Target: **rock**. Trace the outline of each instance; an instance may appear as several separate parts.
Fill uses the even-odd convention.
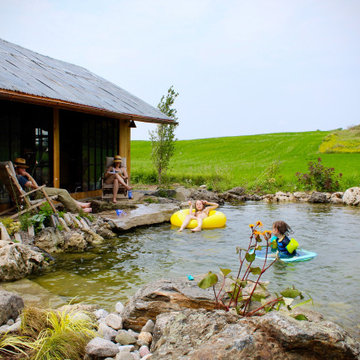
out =
[[[292,193],[288,192],[287,193],[281,192],[276,192],[274,198],[275,201],[278,202],[282,202],[293,201],[295,200],[295,196]]]
[[[227,193],[239,196],[245,195],[246,191],[245,188],[238,186],[239,187],[235,187],[227,191]]]
[[[108,223],[104,223],[100,225],[101,226],[95,225],[94,228],[95,230],[98,235],[105,239],[110,239],[115,237],[116,235],[111,229],[110,225]]]
[[[65,311],[65,312],[74,314],[78,312],[80,313],[84,313],[88,316],[86,313],[95,313],[96,309],[97,311],[98,306],[93,304],[85,304],[79,303],[77,304],[69,304],[59,307],[57,310],[61,312]]]
[[[343,202],[347,205],[358,206],[360,203],[360,187],[353,187],[346,190],[343,196]]]
[[[21,327],[21,322],[17,322],[13,324],[14,325],[9,326],[8,331],[9,333],[18,332],[20,331]]]
[[[128,352],[120,352],[116,355],[115,360],[134,360],[134,357],[132,353]]]
[[[114,357],[119,351],[118,346],[112,342],[98,337],[96,337],[90,341],[87,345],[85,350],[86,354],[99,357]]]
[[[148,205],[140,204],[137,209],[128,212],[126,216],[119,217],[113,212],[102,213],[101,216],[108,221],[112,221],[114,225],[117,230],[127,230],[139,226],[155,224],[161,223],[169,221],[171,216],[175,211],[179,210],[179,207],[175,204],[150,204]]]
[[[141,331],[138,337],[137,344],[141,346],[144,345],[149,346],[151,344],[152,340],[152,334],[149,332],[145,332]]]
[[[127,330],[130,335],[134,336],[135,339],[138,339],[139,335],[139,333],[134,331],[135,330],[129,329]]]
[[[1,326],[0,327],[0,334],[4,334],[8,332],[9,332],[9,330],[10,326],[6,324]]]
[[[43,254],[34,250],[28,245],[3,241],[0,240],[0,281],[11,281],[21,279],[27,276],[45,268],[49,265]]]
[[[115,306],[115,311],[120,314],[121,314],[124,309],[124,305],[120,302],[117,302]]]
[[[135,350],[135,346],[133,345],[123,345],[119,346],[119,351],[122,352],[131,352]]]
[[[97,319],[106,318],[106,317],[109,313],[105,310],[103,309],[99,309],[95,311],[94,310],[94,315],[95,315]]]
[[[165,198],[175,198],[176,194],[176,191],[172,189],[165,189],[159,188],[161,189],[158,189],[152,193],[152,196],[160,197]]]
[[[220,311],[192,310],[188,309],[180,312],[175,312],[159,315],[155,326],[153,342],[151,348],[154,358],[161,360],[170,358],[177,359],[185,358],[193,360],[208,359],[222,359],[226,360],[245,359],[276,359],[283,360],[312,359],[316,360],[325,359],[358,359],[360,352],[360,344],[350,337],[345,331],[335,324],[325,320],[311,321],[299,321],[284,313],[274,311],[260,317],[248,318],[243,318]]]
[[[295,200],[302,202],[308,202],[308,201],[310,197],[310,195],[305,192],[294,192],[294,194],[293,194],[295,198]]]
[[[247,195],[238,195],[231,193],[227,192],[220,195],[223,200],[229,202],[233,204],[235,204],[246,201],[247,199]]]
[[[93,200],[91,201],[91,205],[93,212],[94,213],[98,213],[106,211],[115,211],[116,209],[123,210],[127,212],[129,210],[136,209],[137,205],[130,203],[123,203],[119,201],[115,204],[110,201],[97,200]]]
[[[191,194],[191,190],[186,188],[182,186],[175,188],[175,199],[182,202],[186,201],[190,198]]]
[[[14,324],[16,322],[12,319],[9,319],[6,324],[6,325],[10,326]]]
[[[314,191],[311,195],[308,201],[310,203],[328,203],[329,201],[328,196],[324,193]]]
[[[107,325],[115,330],[118,330],[122,328],[122,320],[121,316],[112,313],[107,316],[106,315],[105,321],[106,325]]]
[[[103,237],[92,230],[90,229],[85,229],[83,230],[85,237],[85,241],[89,244],[95,246],[93,245],[98,245],[102,243],[103,243],[104,239]]]
[[[147,284],[138,290],[130,299],[122,312],[123,324],[124,328],[131,328],[140,331],[149,319],[155,320],[157,316],[162,313],[187,308],[202,308],[210,310],[214,309],[214,302],[212,289],[203,290],[199,288],[196,281],[187,281],[180,279],[160,279],[160,280]]]
[[[336,192],[332,194],[331,193],[330,202],[333,204],[342,204],[343,202],[343,194],[345,193],[341,192]]]
[[[141,332],[146,332],[153,333],[154,328],[155,324],[154,323],[150,318],[146,323],[141,330]]]
[[[142,358],[141,359],[141,360],[145,360],[153,358],[153,356],[151,353],[146,355]]]
[[[119,330],[117,335],[115,339],[116,342],[122,345],[126,345],[135,344],[137,340],[136,339],[135,337],[130,334],[125,330]]]
[[[224,203],[224,199],[223,201],[222,197],[215,193],[207,190],[194,190],[194,188],[191,192],[191,198],[194,200],[206,200],[210,202],[214,202],[220,204],[218,205],[223,205]]]
[[[115,340],[115,339],[117,335],[117,331],[105,324],[106,323],[101,322],[98,327],[98,332],[99,336],[107,340],[111,341]]]
[[[149,346],[144,345],[142,346],[141,346],[139,350],[139,355],[140,353],[141,358],[150,353],[150,351],[148,347]]]

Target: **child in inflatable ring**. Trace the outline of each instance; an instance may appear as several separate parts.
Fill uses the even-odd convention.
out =
[[[299,245],[295,239],[289,239],[287,235],[292,232],[291,228],[288,224],[283,221],[275,221],[273,224],[272,235],[274,236],[271,238],[272,242],[272,247],[279,251],[279,255],[285,257],[291,257],[296,255],[296,249]]]
[[[212,210],[216,209],[219,205],[216,203],[211,203],[205,200],[197,200],[195,203],[195,211],[193,214],[193,202],[191,201],[188,202],[190,207],[189,212],[189,213],[185,218],[178,232],[181,232],[189,223],[192,219],[197,220],[198,224],[198,226],[190,231],[195,232],[202,231],[202,227],[203,219],[209,216],[209,212]],[[205,206],[205,205],[211,205],[206,207]]]

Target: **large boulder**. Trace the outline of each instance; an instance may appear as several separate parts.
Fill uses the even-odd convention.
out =
[[[240,318],[234,314],[217,311],[193,310],[188,309],[182,311],[163,314],[157,318],[151,350],[154,358],[159,360],[166,359],[220,359],[228,360],[237,359],[277,359],[281,360],[310,359],[316,360],[325,359],[359,359],[360,349],[359,343],[350,337],[346,332],[334,323],[322,320],[321,317],[309,317],[309,321],[302,321],[296,320],[288,314],[280,312],[271,312],[262,317],[248,318]]]
[[[343,196],[343,202],[348,205],[357,206],[360,204],[360,187],[353,187],[346,190]]]
[[[313,203],[328,203],[330,199],[330,194],[322,193],[323,192],[318,192],[314,191],[311,195],[308,201],[308,202]]]
[[[154,321],[159,314],[176,310],[181,310],[187,308],[192,308],[196,309],[201,308],[211,310],[215,307],[212,289],[204,290],[198,287],[197,282],[191,281],[186,281],[182,279],[162,279],[148,284],[139,289],[135,294],[128,302],[125,306],[121,314],[123,321],[123,327],[130,328],[139,331],[146,323],[150,319]]]
[[[21,279],[48,266],[49,265],[44,255],[27,245],[0,240],[0,281],[11,281]]]
[[[222,197],[218,194],[214,192],[209,191],[205,189],[193,189],[191,192],[191,198],[194,200],[206,200],[210,202],[214,202],[219,204],[220,205],[224,204],[224,201]]]
[[[14,320],[18,317],[22,310],[24,306],[24,304],[23,300],[19,295],[0,289],[0,326],[4,324],[10,319],[14,319]]]
[[[186,188],[182,186],[175,188],[175,199],[182,202],[185,201],[189,200],[189,199],[191,195],[191,190]]]

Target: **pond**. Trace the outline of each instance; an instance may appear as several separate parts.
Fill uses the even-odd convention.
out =
[[[117,301],[124,301],[141,285],[149,281],[163,277],[174,277],[206,273],[210,270],[217,271],[219,267],[231,268],[235,272],[239,266],[235,250],[236,246],[247,246],[250,233],[249,224],[261,220],[264,224],[264,229],[270,229],[273,221],[282,219],[294,229],[293,237],[297,239],[301,247],[318,253],[317,258],[305,262],[286,264],[280,262],[275,264],[264,275],[263,279],[271,281],[270,290],[280,290],[292,285],[311,295],[315,304],[315,309],[346,328],[356,337],[360,337],[360,315],[358,310],[360,306],[360,209],[340,206],[286,203],[282,204],[247,203],[237,206],[225,206],[221,209],[227,216],[227,226],[222,229],[206,230],[199,233],[191,233],[188,229],[179,234],[168,224],[136,229],[111,240],[87,253],[79,254],[67,254],[58,257],[56,267],[33,280],[53,293],[69,300],[75,297],[79,301],[98,304],[111,311]]]

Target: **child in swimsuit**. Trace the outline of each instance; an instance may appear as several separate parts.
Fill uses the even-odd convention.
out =
[[[279,251],[279,255],[285,257],[291,257],[297,254],[295,249],[291,254],[287,249],[287,245],[292,241],[288,238],[289,233],[292,232],[292,231],[289,225],[283,221],[277,221],[273,223],[272,236],[273,234],[272,241],[276,241],[277,247],[277,251]]]
[[[202,227],[203,219],[209,216],[209,212],[212,210],[216,209],[219,205],[216,203],[211,203],[205,200],[197,200],[195,203],[195,211],[193,214],[193,202],[189,200],[189,207],[190,205],[189,213],[185,218],[185,219],[180,228],[178,231],[181,232],[189,223],[192,219],[197,220],[198,224],[198,226],[191,231],[196,232],[201,231]],[[206,207],[205,206],[205,205],[211,205]]]

